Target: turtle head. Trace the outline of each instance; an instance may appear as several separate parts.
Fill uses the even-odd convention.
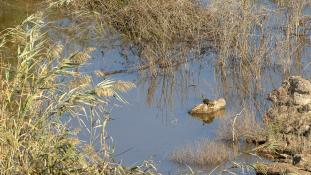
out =
[[[210,100],[206,98],[204,99],[203,100],[204,105],[205,104],[209,104],[211,100]]]

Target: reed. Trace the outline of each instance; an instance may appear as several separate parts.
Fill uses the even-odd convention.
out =
[[[217,166],[228,161],[235,156],[234,155],[233,151],[225,144],[220,142],[211,141],[207,140],[203,140],[196,143],[197,144],[183,146],[183,147],[175,150],[171,155],[171,160],[177,163],[184,165],[189,165],[191,166],[204,168],[210,167]]]
[[[304,11],[310,7],[309,0],[287,1],[270,1],[271,6],[261,1],[217,0],[210,0],[207,5],[199,0],[164,1],[140,0],[129,0],[125,1],[117,0],[104,1],[100,0],[93,1],[87,0],[50,0],[50,6],[61,9],[79,23],[73,25],[80,37],[83,31],[87,33],[96,33],[96,36],[82,35],[99,38],[107,38],[107,36],[113,36],[112,42],[135,56],[135,64],[127,70],[114,70],[110,72],[102,72],[107,77],[112,74],[137,71],[149,73],[150,82],[154,82],[159,76],[170,76],[175,78],[178,70],[189,62],[199,60],[203,58],[212,58],[212,62],[217,70],[216,74],[224,88],[234,86],[242,98],[248,98],[263,88],[263,78],[270,76],[270,72],[276,72],[284,78],[292,74],[300,74],[309,69],[309,55],[305,52],[310,46],[310,16]],[[174,88],[174,84],[167,79],[168,89]],[[148,97],[148,101],[154,101],[152,97]],[[228,92],[228,88],[223,91]],[[255,88],[256,92],[252,92]]]
[[[94,86],[91,76],[81,74],[77,69],[85,65],[91,57],[92,48],[64,55],[62,51],[64,46],[51,42],[45,30],[46,26],[42,13],[37,13],[27,18],[22,24],[14,28],[8,29],[0,35],[1,74],[0,89],[1,96],[0,101],[0,168],[1,174],[132,174],[156,174],[155,167],[149,162],[145,162],[136,167],[125,167],[113,161],[110,148],[107,144],[105,129],[109,116],[105,116],[105,120],[101,119],[107,104],[116,97],[119,101],[125,101],[119,94],[136,86],[132,83],[123,81],[105,80]],[[64,117],[75,118],[81,118],[82,116],[97,119],[102,122],[95,127],[103,129],[100,137],[102,145],[100,152],[94,150],[91,144],[82,143],[78,138],[76,128],[71,129],[62,121]],[[12,66],[10,62],[17,63]]]
[[[138,54],[144,63],[149,64],[153,67],[164,68],[174,65],[175,58],[187,57],[189,53],[205,54],[215,50],[217,53],[217,62],[219,66],[226,68],[226,70],[233,66],[239,66],[235,69],[245,76],[250,76],[248,72],[253,72],[252,78],[259,78],[262,74],[262,69],[276,59],[278,64],[282,65],[284,71],[289,71],[290,67],[291,61],[295,61],[297,56],[301,58],[300,50],[309,43],[303,38],[308,36],[310,17],[303,11],[311,6],[307,0],[289,1],[271,1],[279,6],[273,8],[264,5],[260,1],[216,0],[209,1],[207,6],[201,0],[161,1],[142,0],[144,1],[130,0],[125,1],[117,0],[110,0],[106,1],[98,0],[94,1],[66,0],[50,0],[50,6],[55,7],[67,8],[69,14],[73,14],[75,18],[91,20],[90,19],[96,20],[98,29],[102,27],[99,32],[105,33],[107,29],[118,34],[123,44],[134,45]]]
[[[214,63],[217,68],[217,75],[222,81],[223,87],[235,87],[231,90],[241,95],[241,103],[246,99],[251,98],[266,85],[261,81],[268,75],[269,71],[279,72],[281,77],[285,77],[291,74],[302,74],[307,68],[310,58],[304,51],[310,48],[310,16],[304,11],[311,6],[309,0],[286,1],[282,0],[270,1],[273,7],[259,1],[235,0],[210,0],[207,6],[198,0],[164,1],[141,0],[143,1],[129,0],[125,1],[117,0],[101,1],[60,0],[55,2],[51,6],[60,6],[69,9],[69,14],[87,14],[85,20],[94,19],[102,28],[97,32],[110,31],[117,35],[122,44],[133,47],[138,57],[137,63],[151,69],[150,84],[148,102],[151,103],[155,87],[160,84],[156,75],[167,75],[175,71],[173,68],[184,65],[194,57],[194,61],[205,54],[215,53]],[[260,130],[260,126],[254,118],[255,113],[251,111],[237,119],[233,127],[231,119],[221,126],[228,126],[229,130],[220,131],[220,137],[226,140],[239,140],[244,137],[252,134],[251,129]],[[163,91],[163,96],[172,95],[175,83],[168,77]],[[73,18],[84,19],[79,15],[73,15]],[[186,61],[181,64],[173,64],[181,60]]]

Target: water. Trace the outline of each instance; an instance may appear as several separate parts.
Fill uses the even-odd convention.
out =
[[[183,65],[171,76],[160,76],[153,80],[153,76],[149,76],[148,69],[144,72],[127,74],[115,74],[111,78],[131,81],[137,83],[137,88],[128,92],[124,96],[130,104],[113,107],[111,114],[112,120],[109,126],[108,131],[116,147],[116,157],[126,165],[133,165],[141,163],[144,160],[153,159],[161,173],[166,174],[175,174],[177,170],[188,168],[177,165],[170,160],[170,155],[174,150],[193,143],[206,139],[212,140],[216,138],[217,133],[222,127],[222,120],[229,119],[241,111],[242,102],[247,103],[248,107],[253,106],[255,109],[255,104],[259,106],[258,117],[260,118],[269,105],[265,99],[267,93],[274,88],[279,86],[282,78],[279,72],[266,71],[268,79],[263,80],[263,85],[262,90],[253,97],[250,93],[243,94],[239,86],[232,77],[228,77],[227,86],[229,88],[225,89],[220,79],[220,76],[213,65],[214,55],[206,55],[204,59]],[[203,97],[215,98],[224,97],[228,103],[225,114],[219,117],[211,118],[211,121],[205,122],[188,114],[188,111],[195,105],[201,102]],[[104,70],[117,69],[122,69],[123,61],[122,57],[117,50],[106,51],[103,55],[99,49],[94,54],[95,59],[90,64],[91,67],[86,68],[83,72],[89,72],[100,68]],[[256,160],[253,156],[243,156],[236,160],[241,161],[246,160],[250,163]],[[152,81],[156,81],[157,86],[154,93],[149,93],[152,86]],[[163,84],[168,84],[165,89],[161,88]],[[172,94],[166,91],[172,87]],[[87,135],[80,136],[87,141]],[[212,171],[209,167],[205,172]],[[273,84],[270,82],[277,82]]]
[[[261,87],[257,89],[253,80],[249,82],[249,86],[245,85],[239,76],[234,74],[228,70],[225,82],[214,63],[215,55],[211,53],[204,56],[202,59],[193,61],[187,64],[180,65],[173,74],[154,77],[147,70],[139,72],[112,75],[110,78],[118,80],[126,80],[134,82],[138,87],[125,94],[122,94],[129,104],[125,104],[115,103],[119,106],[112,106],[111,115],[112,119],[108,129],[109,134],[113,139],[113,143],[116,146],[115,151],[116,159],[129,166],[134,165],[148,159],[154,160],[160,172],[164,174],[174,174],[180,169],[187,169],[187,167],[176,164],[170,160],[170,154],[176,149],[181,148],[186,145],[194,143],[203,139],[208,139],[212,140],[216,137],[218,129],[224,127],[222,121],[232,117],[241,111],[243,104],[246,105],[254,110],[259,120],[269,106],[269,103],[265,100],[267,93],[274,88],[279,87],[284,76],[283,72],[272,66],[265,69],[264,78],[260,80]],[[137,57],[130,54],[127,60],[120,53],[120,47],[114,47],[111,49],[106,49],[102,47],[97,47],[97,49],[93,54],[94,59],[89,64],[89,66],[80,71],[92,73],[93,70],[101,69],[107,71],[122,69],[133,66]],[[13,26],[19,23],[34,10],[32,1],[19,1],[0,1],[0,30]],[[209,122],[205,122],[197,118],[191,116],[187,113],[193,106],[201,102],[204,97],[215,98],[224,97],[228,104],[224,115],[213,119]],[[67,48],[66,52],[86,47],[90,44],[77,42],[72,42]],[[306,65],[303,69],[302,73],[296,73],[309,77],[311,68],[307,66],[309,62],[307,55],[302,61],[302,65]],[[237,161],[249,163],[256,160],[253,156],[243,156],[238,157]],[[84,129],[79,135],[82,140],[87,141],[89,136]],[[59,40],[55,36],[54,40],[64,43],[68,43],[63,35]],[[59,25],[65,25],[69,23],[68,19],[63,19],[59,21]],[[226,165],[223,167],[228,167],[231,165]],[[207,169],[205,173],[212,169]],[[243,86],[246,86],[246,92]],[[310,52],[309,48],[306,53]],[[92,40],[90,43],[94,44]]]

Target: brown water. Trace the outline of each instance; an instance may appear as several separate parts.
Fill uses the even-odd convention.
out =
[[[187,169],[187,167],[178,165],[172,162],[169,157],[173,150],[198,141],[202,139],[214,139],[219,128],[222,128],[222,120],[233,117],[236,113],[240,112],[244,103],[251,109],[254,110],[259,120],[269,105],[265,99],[267,93],[280,85],[283,78],[290,75],[284,75],[282,71],[277,68],[272,66],[265,69],[263,78],[260,79],[261,87],[257,89],[255,80],[248,81],[247,90],[240,87],[245,85],[243,84],[240,76],[232,73],[231,70],[227,70],[227,76],[225,81],[215,66],[215,53],[205,54],[201,60],[196,60],[187,64],[180,65],[173,74],[154,77],[149,74],[148,70],[140,72],[113,75],[109,78],[116,79],[127,80],[137,83],[137,88],[123,95],[129,104],[118,104],[121,106],[112,106],[111,115],[113,119],[110,123],[109,128],[109,135],[113,138],[113,142],[116,146],[116,159],[121,161],[126,165],[132,165],[147,159],[153,159],[162,174],[176,174],[177,169]],[[120,52],[121,48],[117,46],[109,49],[97,45],[93,41],[87,42],[68,42],[63,35],[60,37],[53,37],[57,42],[68,43],[66,52],[96,45],[98,49],[93,53],[94,59],[90,62],[89,66],[80,71],[92,73],[95,70],[99,69],[107,71],[127,68],[134,64],[137,56],[129,54],[126,60]],[[4,0],[0,2],[0,30],[17,25],[30,14],[35,10],[35,1]],[[225,112],[221,117],[209,118],[203,118],[193,117],[188,114],[188,110],[197,103],[200,103],[203,97],[215,98],[224,97],[228,104]],[[307,78],[310,78],[311,67],[306,67],[301,71],[292,71],[297,75],[303,75]],[[236,161],[249,163],[257,159],[251,156],[239,156]],[[79,134],[80,138],[88,142],[89,134],[84,130]],[[67,25],[71,21],[67,19],[62,19],[57,21],[59,25]],[[307,65],[310,61],[309,57],[305,56],[301,61],[303,65]],[[76,122],[72,122],[73,128],[80,125]],[[203,173],[207,173],[206,169],[196,169]],[[310,53],[310,48],[307,48],[306,54]],[[228,167],[231,165],[227,164],[223,167]]]

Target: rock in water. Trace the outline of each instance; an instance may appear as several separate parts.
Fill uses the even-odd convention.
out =
[[[225,108],[226,104],[226,103],[225,99],[221,98],[220,99],[214,100],[209,100],[207,104],[205,103],[207,102],[203,103],[197,105],[191,109],[190,114],[207,114],[212,113]]]

